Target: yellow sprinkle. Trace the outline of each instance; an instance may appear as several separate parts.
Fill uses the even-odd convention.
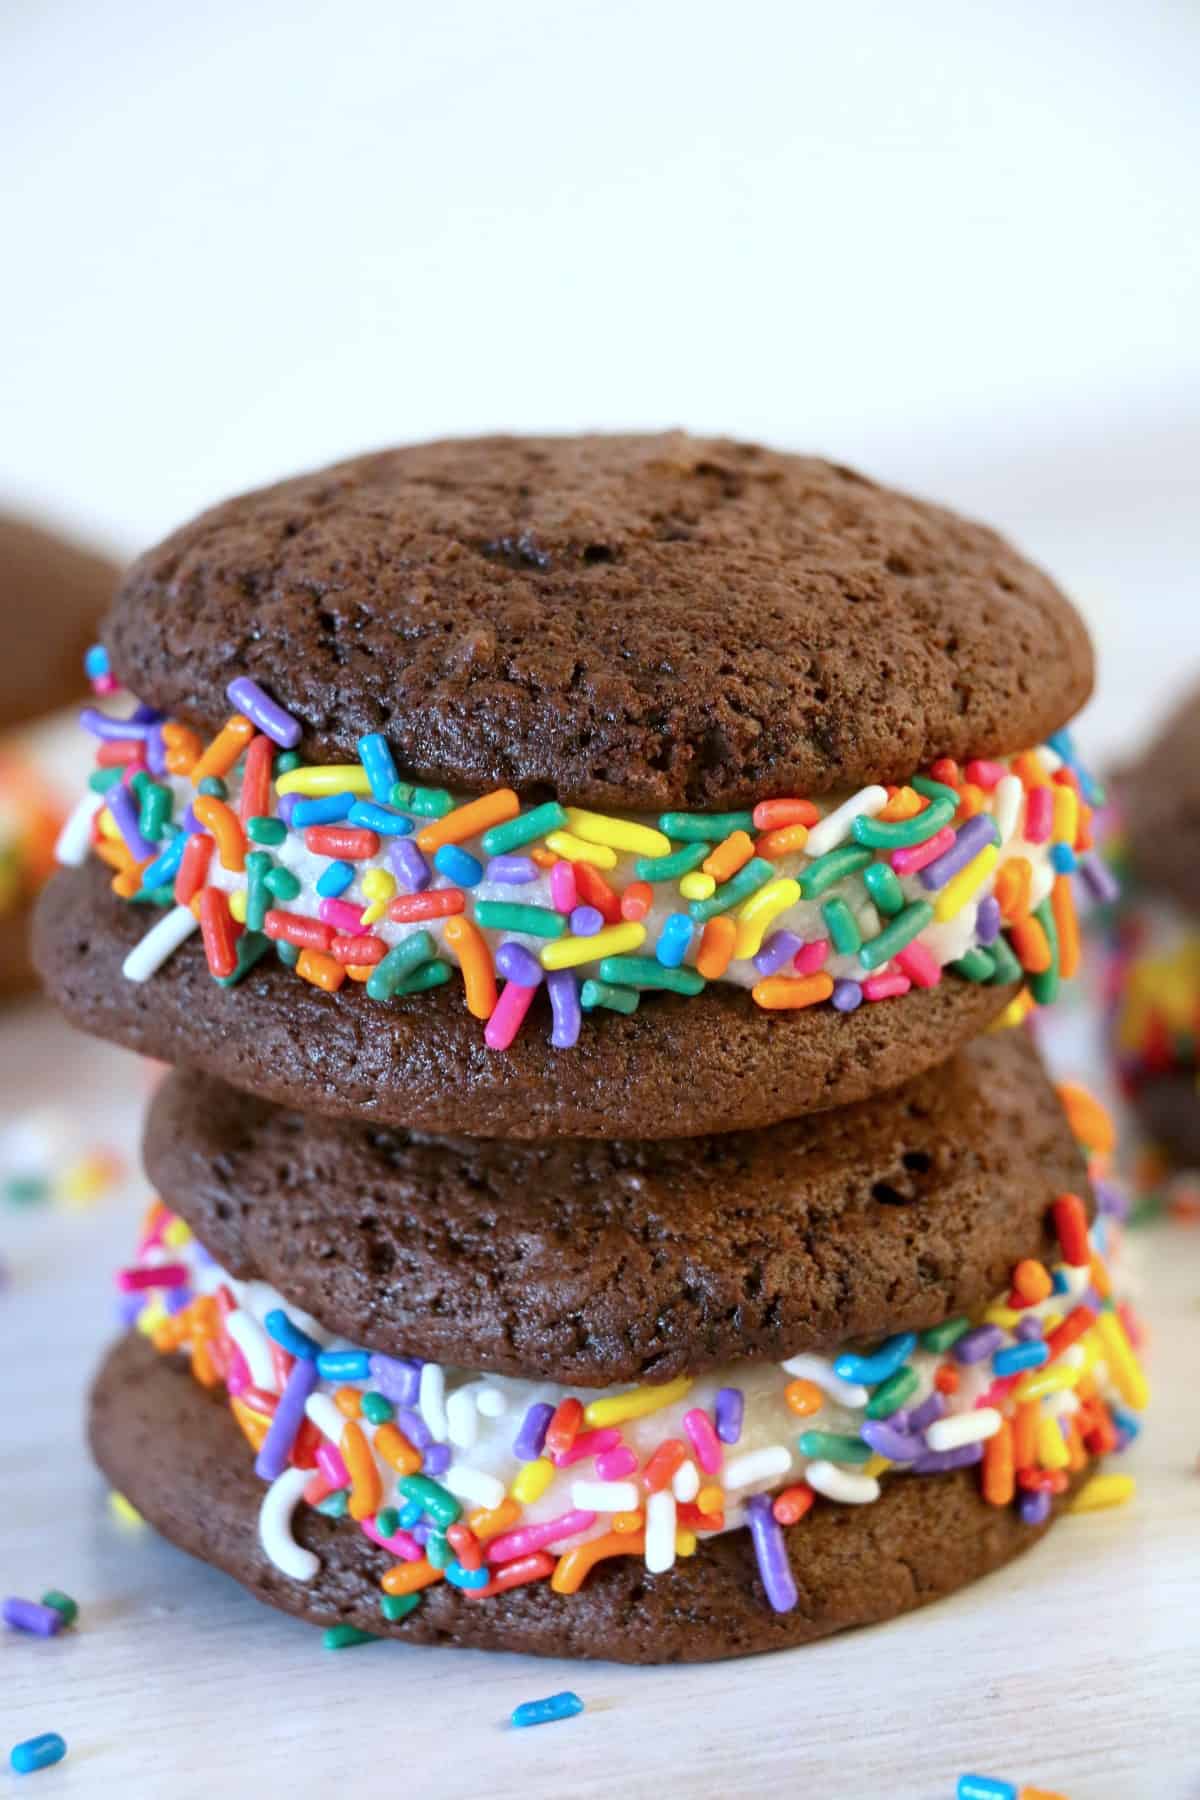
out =
[[[1073,788],[1061,784],[1055,789],[1052,814],[1052,840],[1056,843],[1064,843],[1073,847],[1078,831],[1078,800]]]
[[[136,1321],[137,1330],[147,1337],[151,1336],[158,1326],[168,1318],[165,1306],[160,1298],[156,1298],[143,1307]]]
[[[1035,1004],[1027,988],[1023,990],[1006,1006],[993,1025],[988,1028],[989,1032],[1012,1028],[1021,1025]]]
[[[876,1453],[864,1464],[859,1472],[864,1475],[873,1478],[877,1478],[892,1467],[892,1463],[888,1458]]]
[[[546,970],[556,970],[591,962],[610,955],[616,955],[637,949],[644,942],[646,934],[644,926],[635,920],[606,927],[589,937],[567,936],[547,943],[540,952],[540,961]]]
[[[103,836],[112,840],[121,840],[121,833],[110,811],[107,806],[100,810],[97,816],[100,831]]]
[[[560,856],[572,861],[582,861],[601,869],[613,869],[617,861],[616,852],[607,846],[590,843],[564,830],[557,830],[546,835],[545,842],[548,848]]]
[[[597,1428],[620,1424],[627,1420],[646,1416],[662,1409],[685,1395],[693,1385],[693,1378],[684,1376],[662,1385],[639,1388],[625,1394],[603,1398],[591,1402],[585,1407],[584,1418],[589,1428]]]
[[[1093,1477],[1086,1483],[1070,1503],[1068,1510],[1072,1512],[1084,1512],[1109,1508],[1125,1504],[1132,1498],[1136,1490],[1136,1482],[1134,1476],[1119,1474],[1101,1474]]]
[[[684,875],[678,883],[678,889],[682,897],[690,901],[708,899],[715,892],[716,882],[714,877],[699,870],[693,870]]]
[[[992,872],[998,860],[998,847],[993,844],[987,846],[958,874],[943,889],[935,904],[935,919],[939,922],[951,921],[973,896]]]
[[[780,877],[768,882],[747,900],[737,912],[738,926],[734,952],[735,960],[755,956],[760,948],[766,928],[777,915],[798,902],[800,895],[800,884],[792,877]]]
[[[1100,1314],[1096,1326],[1110,1372],[1122,1397],[1128,1405],[1139,1411],[1145,1408],[1149,1399],[1148,1384],[1117,1313],[1105,1311]]]
[[[567,829],[588,843],[608,847],[616,851],[651,857],[665,856],[671,852],[671,840],[658,829],[576,808],[567,807]]]
[[[367,773],[360,763],[345,765],[312,765],[299,767],[279,777],[276,783],[277,793],[281,796],[291,793],[314,797],[347,792],[369,797],[372,791]]]
[[[531,1504],[541,1497],[552,1481],[556,1471],[553,1463],[548,1458],[539,1458],[523,1465],[511,1485],[511,1496],[523,1504]]]
[[[1000,1326],[1007,1329],[1017,1325],[1023,1314],[1002,1304],[997,1304],[988,1308],[984,1315],[985,1323]]]
[[[1031,1371],[1018,1382],[1014,1390],[1014,1399],[1018,1402],[1038,1399],[1047,1394],[1072,1389],[1077,1385],[1083,1372],[1082,1367],[1065,1364],[1057,1364],[1048,1368]]]
[[[169,1248],[181,1248],[191,1241],[192,1237],[191,1229],[182,1218],[175,1218],[165,1229],[163,1233],[163,1243]]]
[[[245,889],[238,889],[230,893],[228,897],[229,910],[232,917],[239,924],[245,924],[247,907],[247,894]]]
[[[677,1529],[675,1537],[675,1550],[677,1556],[689,1557],[695,1553],[698,1545],[698,1540],[695,1533],[686,1529]]]
[[[111,1490],[109,1494],[109,1506],[114,1515],[125,1524],[140,1526],[144,1523],[142,1516],[127,1498],[116,1490]]]
[[[1053,1471],[1064,1468],[1069,1464],[1070,1454],[1056,1416],[1044,1413],[1038,1420],[1036,1430],[1036,1449],[1038,1461],[1043,1468]]]
[[[364,928],[376,922],[387,914],[388,901],[381,899],[364,908],[361,917],[361,923]]]
[[[394,877],[388,870],[373,867],[364,874],[361,881],[361,889],[367,899],[374,902],[387,901],[394,897],[397,885]]]

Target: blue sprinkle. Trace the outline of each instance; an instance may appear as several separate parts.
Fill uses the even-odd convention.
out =
[[[264,1324],[269,1335],[289,1353],[297,1358],[315,1362],[321,1356],[320,1345],[293,1323],[289,1316],[281,1309],[274,1309],[265,1315]]]
[[[584,1710],[584,1703],[577,1694],[571,1691],[564,1691],[545,1698],[522,1703],[513,1710],[511,1717],[512,1726],[518,1728],[534,1726],[575,1716]]]
[[[1000,1779],[972,1774],[965,1774],[959,1777],[956,1790],[957,1800],[1017,1800],[1017,1790],[1013,1784]]]
[[[400,1511],[398,1517],[399,1528],[411,1531],[420,1524],[423,1516],[423,1508],[417,1501],[409,1501]]]
[[[1136,1416],[1121,1409],[1110,1406],[1109,1410],[1114,1424],[1121,1433],[1129,1439],[1135,1439],[1141,1432],[1141,1422]]]
[[[451,1561],[444,1568],[445,1579],[453,1585],[462,1589],[477,1590],[487,1586],[490,1578],[489,1570],[485,1567],[473,1571],[467,1569],[458,1561]]]
[[[886,1380],[904,1364],[915,1348],[917,1340],[915,1334],[906,1332],[889,1337],[870,1357],[847,1353],[835,1358],[833,1371],[840,1379],[869,1386],[876,1385]]]
[[[1053,1291],[1058,1294],[1068,1293],[1069,1289],[1069,1281],[1064,1269],[1059,1268],[1054,1271],[1052,1278]]]
[[[357,797],[352,792],[345,792],[321,797],[297,799],[291,811],[290,824],[297,829],[318,825],[341,822],[347,819]]]
[[[356,871],[353,864],[339,859],[329,863],[316,882],[316,890],[322,897],[335,898],[344,893],[354,880]]]
[[[391,751],[384,737],[377,732],[360,737],[357,747],[360,761],[367,774],[374,798],[383,804],[389,801],[393,786],[398,783],[399,777]]]
[[[348,816],[350,824],[372,830],[381,835],[399,837],[411,835],[414,830],[413,820],[377,802],[358,799],[351,808]]]
[[[695,924],[687,913],[672,913],[664,922],[656,945],[655,956],[661,966],[673,968],[681,965],[688,949]]]
[[[477,858],[455,845],[443,845],[436,852],[434,858],[435,867],[452,882],[461,887],[470,888],[478,884],[483,877],[483,866]]]
[[[1015,1373],[1021,1370],[1039,1366],[1049,1360],[1049,1346],[1043,1341],[1031,1341],[1020,1343],[997,1351],[993,1356],[992,1365],[994,1373],[1000,1377]]]
[[[188,834],[181,830],[167,846],[142,873],[142,889],[147,890],[173,879],[179,868],[186,847]]]
[[[370,1375],[370,1357],[366,1351],[350,1349],[321,1351],[317,1357],[318,1374],[324,1379],[342,1382],[347,1381],[368,1380]]]
[[[62,1736],[54,1732],[48,1732],[14,1745],[10,1753],[10,1766],[15,1773],[22,1774],[35,1772],[60,1762],[66,1756],[67,1746]]]
[[[89,647],[84,658],[84,671],[89,679],[94,680],[107,676],[111,672],[108,654],[103,644],[98,643]]]
[[[1065,843],[1059,843],[1052,846],[1050,854],[1050,859],[1053,866],[1058,873],[1070,873],[1075,869],[1077,861],[1073,848]]]

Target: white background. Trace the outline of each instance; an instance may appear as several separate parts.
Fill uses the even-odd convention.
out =
[[[1,491],[134,551],[223,494],[373,444],[477,429],[688,424],[825,452],[994,520],[1050,565],[1089,613],[1104,651],[1103,690],[1084,727],[1102,754],[1124,746],[1200,660],[1194,569],[1200,545],[1200,285],[1196,196],[1200,154],[1200,9],[1184,0],[1004,0],[1003,4],[541,0],[335,3],[12,0],[0,10],[0,164],[7,193],[0,221]]]

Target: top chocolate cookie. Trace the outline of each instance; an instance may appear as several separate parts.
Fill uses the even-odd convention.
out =
[[[1117,778],[1134,875],[1140,883],[1171,900],[1191,914],[1200,913],[1200,687],[1194,687],[1172,711],[1137,763]]]
[[[224,503],[176,533],[130,570],[103,633],[117,672],[142,701],[206,731],[223,722],[231,669],[257,680],[301,723],[304,758],[335,763],[355,758],[361,737],[380,732],[413,779],[470,792],[508,785],[523,797],[641,810],[737,808],[777,795],[902,781],[940,758],[1003,754],[1043,741],[1086,700],[1092,685],[1092,653],[1082,622],[1052,582],[990,531],[821,460],[677,433],[648,436],[443,441],[370,455]]]

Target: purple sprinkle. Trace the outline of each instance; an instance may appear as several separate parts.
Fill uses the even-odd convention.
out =
[[[247,676],[241,675],[230,681],[226,689],[227,696],[236,709],[251,719],[261,732],[284,749],[293,749],[301,738],[301,724],[275,702],[259,685]]]
[[[798,934],[788,930],[778,930],[769,936],[753,959],[756,969],[764,976],[772,975],[792,959],[803,946],[803,941]]]
[[[80,710],[79,724],[92,735],[107,741],[139,738],[143,739],[148,736],[153,721],[141,720],[136,713],[125,719],[111,717],[91,707]]]
[[[432,1434],[421,1415],[410,1407],[399,1405],[397,1409],[397,1418],[403,1432],[415,1448],[423,1452],[427,1451],[434,1442]]]
[[[160,777],[167,773],[166,748],[162,724],[156,722],[151,726],[146,741],[146,753],[149,772],[156,777]]]
[[[1043,1327],[1039,1319],[1027,1314],[1016,1325],[1014,1335],[1023,1342],[1030,1342],[1043,1338]]]
[[[304,796],[294,793],[290,793],[278,799],[276,808],[277,816],[289,831],[293,829],[293,815],[296,807],[303,802]]]
[[[530,857],[516,854],[494,856],[488,863],[484,874],[487,880],[505,885],[526,885],[536,880],[540,871]]]
[[[1000,929],[1000,912],[998,903],[993,895],[988,895],[980,903],[977,909],[976,924],[976,935],[980,945],[988,945],[995,941]]]
[[[1042,1524],[1048,1516],[1051,1508],[1051,1498],[1049,1492],[1044,1490],[1022,1491],[1019,1501],[1019,1512],[1023,1522],[1030,1525]]]
[[[790,1569],[783,1534],[774,1516],[770,1497],[756,1494],[747,1502],[747,1521],[756,1556],[759,1572],[769,1603],[774,1611],[781,1613],[789,1611],[797,1604],[798,1594]]]
[[[500,945],[496,952],[495,963],[498,970],[506,979],[524,987],[537,987],[545,977],[540,962],[523,946],[511,940]]]
[[[603,915],[595,907],[584,904],[576,907],[572,910],[569,920],[571,932],[577,936],[588,937],[596,935],[603,926]]]
[[[1003,1329],[994,1325],[984,1325],[969,1331],[959,1338],[953,1347],[953,1355],[958,1362],[969,1365],[977,1363],[992,1355],[994,1351],[1002,1345],[1004,1337]]]
[[[163,713],[147,703],[139,702],[130,716],[132,722],[139,725],[151,726],[162,721],[166,717]]]
[[[164,1307],[167,1313],[173,1316],[186,1309],[191,1303],[194,1297],[192,1288],[186,1284],[167,1290],[163,1298]]]
[[[0,1616],[6,1624],[14,1629],[44,1637],[54,1636],[61,1628],[63,1623],[62,1615],[54,1608],[14,1596],[5,1597],[0,1611]]]
[[[137,862],[147,861],[157,855],[157,847],[144,838],[138,826],[138,808],[131,790],[121,781],[109,788],[106,797],[108,808],[127,847]]]
[[[423,1549],[435,1528],[428,1520],[420,1520],[411,1527],[410,1534]]]
[[[295,1361],[289,1374],[270,1424],[255,1461],[255,1471],[262,1480],[273,1481],[284,1472],[295,1439],[305,1416],[305,1403],[319,1382],[316,1361],[301,1357]]]
[[[1096,1197],[1098,1212],[1102,1215],[1115,1218],[1120,1222],[1127,1217],[1130,1209],[1129,1196],[1115,1183],[1105,1180],[1094,1179],[1092,1183],[1093,1191]]]
[[[977,813],[958,830],[954,844],[941,855],[919,872],[921,882],[928,891],[939,889],[955,874],[961,870],[986,846],[998,840],[998,831],[992,816],[986,813]]]
[[[727,1387],[719,1390],[716,1396],[714,1409],[716,1434],[722,1443],[737,1444],[741,1435],[744,1411],[744,1397],[742,1389]]]
[[[541,1456],[546,1430],[554,1414],[554,1407],[548,1403],[533,1403],[527,1409],[513,1447],[513,1454],[521,1461],[532,1461]]]
[[[1120,895],[1120,886],[1111,869],[1095,851],[1089,851],[1078,858],[1077,869],[1093,899],[1101,905],[1112,904]]]
[[[934,1422],[942,1417],[945,1411],[945,1400],[943,1395],[935,1388],[920,1405],[910,1411],[907,1423],[908,1430],[915,1433],[922,1433]]]
[[[558,1049],[571,1048],[577,1043],[581,1026],[581,1012],[577,982],[569,969],[550,972],[545,983],[550,996],[553,1018],[551,1045]]]
[[[867,1421],[860,1427],[860,1436],[872,1450],[894,1462],[910,1462],[924,1454],[924,1446],[920,1436],[897,1429],[888,1421]]]
[[[388,842],[387,856],[392,870],[401,886],[409,893],[421,892],[430,885],[431,873],[428,863],[414,841],[408,837],[395,837]]]
[[[430,1477],[436,1477],[445,1473],[452,1460],[450,1448],[443,1443],[434,1443],[424,1452],[423,1473]]]
[[[831,998],[834,1008],[844,1013],[853,1011],[861,1004],[863,997],[862,987],[858,982],[846,979],[840,979],[835,981]]]
[[[146,1301],[144,1292],[135,1291],[121,1296],[116,1303],[115,1311],[118,1323],[126,1328],[131,1327],[136,1321]]]
[[[396,1358],[379,1354],[372,1354],[368,1363],[372,1382],[387,1399],[400,1406],[411,1406],[418,1398],[421,1363],[418,1359]]]
[[[940,1452],[926,1452],[910,1465],[914,1474],[937,1474],[979,1463],[984,1456],[984,1445],[978,1441]]]

